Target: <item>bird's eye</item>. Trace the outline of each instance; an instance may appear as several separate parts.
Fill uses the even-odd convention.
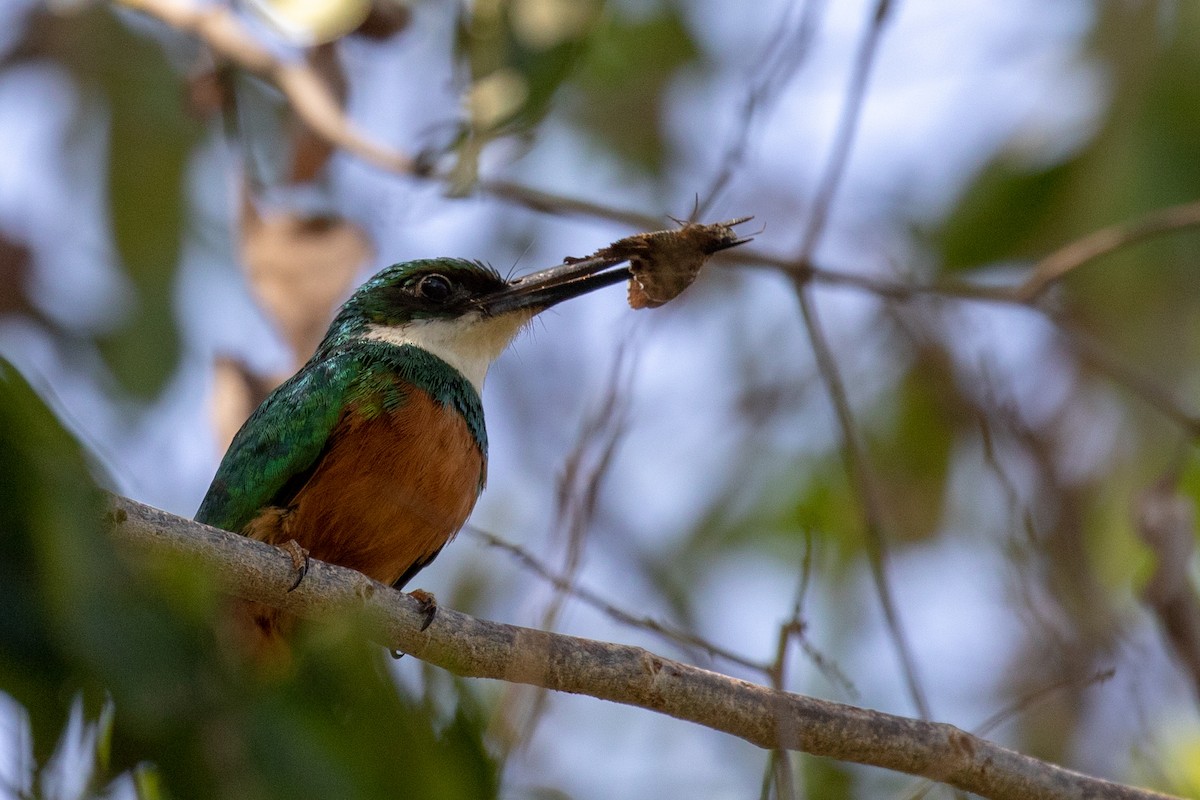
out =
[[[436,302],[444,301],[449,297],[452,291],[452,284],[448,278],[439,274],[431,274],[421,278],[417,284],[416,289],[417,294],[424,299]]]

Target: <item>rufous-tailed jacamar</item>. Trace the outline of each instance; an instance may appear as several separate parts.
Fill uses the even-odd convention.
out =
[[[533,315],[561,301],[629,278],[628,267],[599,269],[567,264],[508,282],[486,265],[459,259],[443,258],[400,263],[384,269],[359,288],[341,308],[313,357],[259,406],[234,438],[196,515],[196,520],[279,546],[296,542],[315,558],[352,568],[399,589],[434,558],[465,523],[486,481],[487,440],[480,394],[488,367]],[[266,606],[245,603],[238,611],[252,650],[278,647],[285,618]]]

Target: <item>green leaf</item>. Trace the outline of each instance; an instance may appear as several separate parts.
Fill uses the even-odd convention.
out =
[[[100,350],[122,387],[145,399],[156,395],[178,361],[179,347],[171,294],[187,221],[185,190],[187,160],[201,133],[200,123],[184,113],[185,83],[155,41],[131,30],[108,5],[90,5],[86,10],[70,15],[48,15],[40,19],[39,49],[71,71],[87,100],[75,123],[81,131],[105,126],[108,146],[106,179],[112,234],[119,262],[136,291],[136,298],[116,329],[99,337]]]
[[[496,108],[494,113],[471,121],[481,132],[525,130],[542,119],[548,111],[551,99],[575,66],[588,43],[604,5],[598,0],[577,0],[554,2],[533,2],[518,0],[485,0],[470,5],[460,18],[456,44],[457,54],[469,68],[473,89],[499,76],[506,76],[510,81],[508,98],[511,102]]]
[[[73,671],[56,638],[52,601],[62,589],[46,580],[45,545],[56,540],[84,540],[95,530],[100,513],[100,499],[91,481],[79,449],[12,366],[0,359],[0,475],[0,545],[0,637],[0,687],[29,710],[35,759],[42,764],[50,756],[70,710],[73,693],[60,691]]]
[[[1080,236],[1164,206],[1195,199],[1200,179],[1200,163],[1193,156],[1200,129],[1200,97],[1196,95],[1194,76],[1200,68],[1200,6],[1189,5],[1173,10],[1172,26],[1164,26],[1156,9],[1114,4],[1103,6],[1086,54],[1111,76],[1111,101],[1094,134],[1075,151],[1050,164],[1040,162],[1019,142],[1001,153],[981,171],[948,217],[932,232],[931,242],[950,271],[1006,259],[1040,257]],[[1080,272],[1104,282],[1102,293],[1121,297],[1144,281],[1147,268],[1182,269],[1179,257],[1200,254],[1200,237],[1183,235],[1170,248],[1144,245],[1106,257],[1103,265]]]
[[[850,800],[861,795],[856,794],[854,777],[847,765],[834,760],[809,756],[802,756],[803,770],[804,796],[824,798],[824,800]]]
[[[781,528],[795,536],[810,530],[814,536],[840,543],[844,552],[857,552],[862,541],[863,530],[861,506],[847,479],[844,462],[839,453],[834,452],[817,462],[801,477],[806,479],[800,491],[794,498],[789,514],[782,520]]]

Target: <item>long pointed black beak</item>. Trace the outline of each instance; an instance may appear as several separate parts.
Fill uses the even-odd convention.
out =
[[[477,300],[480,310],[489,315],[499,315],[523,309],[543,310],[558,303],[606,286],[628,280],[631,274],[628,265],[621,260],[614,264],[614,258],[593,257],[564,264],[514,279],[505,288]]]
[[[569,259],[564,264],[515,279],[502,288],[475,301],[476,307],[485,314],[496,315],[527,309],[537,312],[563,301],[612,284],[632,279],[628,301],[633,308],[656,307],[674,298],[693,282],[708,257],[719,251],[747,243],[752,237],[741,237],[732,230],[752,217],[741,217],[712,224],[680,223],[680,229],[639,234],[621,239],[583,259]]]

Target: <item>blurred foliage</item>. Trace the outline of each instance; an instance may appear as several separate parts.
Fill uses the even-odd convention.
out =
[[[463,8],[457,43],[459,57],[466,61],[471,81],[468,97],[473,101],[471,123],[479,132],[488,133],[507,128],[528,129],[546,116],[555,93],[577,63],[592,34],[603,6],[597,0],[482,0]]]
[[[1181,494],[1188,498],[1200,509],[1200,452],[1192,450],[1188,453],[1181,466],[1178,481],[1178,488]]]
[[[45,762],[66,719],[72,693],[65,689],[73,669],[57,638],[56,623],[66,601],[64,595],[78,588],[58,581],[75,563],[71,556],[95,539],[103,500],[89,477],[79,449],[19,377],[6,363],[0,376],[0,466],[6,478],[0,482],[0,573],[5,590],[0,596],[4,605],[0,620],[0,687],[36,713],[31,713],[34,751],[39,762]],[[79,535],[79,531],[92,531],[92,537]]]
[[[1072,684],[1023,712],[1009,736],[1022,750],[1058,762],[1070,762],[1098,701],[1088,677],[1119,662],[1137,626],[1157,623],[1137,599],[1156,556],[1135,535],[1133,510],[1140,492],[1156,480],[1179,471],[1182,490],[1200,503],[1200,470],[1192,432],[1168,420],[1129,389],[1137,380],[1100,368],[1053,335],[1025,361],[1029,381],[1061,378],[1069,393],[1061,405],[1052,397],[1034,414],[982,365],[967,364],[953,337],[974,309],[939,300],[895,305],[895,315],[907,319],[912,330],[898,330],[898,357],[914,342],[918,348],[897,380],[858,418],[894,545],[946,539],[948,506],[980,528],[970,533],[1004,537],[983,546],[1012,560],[1010,610],[1024,628],[1007,653],[995,701],[998,707],[1044,685],[1050,675]],[[1109,96],[1074,149],[1019,136],[980,170],[945,217],[923,234],[940,270],[958,277],[996,279],[995,265],[1027,265],[1082,236],[1197,197],[1200,180],[1196,143],[1200,141],[1200,5],[1096,4],[1096,22],[1079,57],[1104,80]],[[1200,315],[1196,311],[1196,264],[1200,262],[1200,234],[1193,228],[1123,248],[1072,273],[1051,292],[1044,307],[1049,318],[1095,338],[1097,347],[1191,411],[1200,406]],[[780,554],[782,544],[809,534],[835,543],[839,559],[855,565],[862,554],[862,501],[837,453],[784,464],[745,514],[712,513],[687,541],[671,552],[671,564],[701,570],[708,559],[735,551]],[[1194,783],[1162,772],[1174,757],[1156,754],[1141,781],[1192,796]],[[812,796],[866,796],[862,787],[828,784]],[[1007,354],[1003,331],[997,332],[989,353]],[[838,582],[829,565],[824,559],[822,579]],[[1011,269],[1003,275],[1015,283],[1021,274]],[[1012,344],[1015,351],[1030,348],[1029,340]],[[839,621],[852,626],[857,611]],[[1147,751],[1157,746],[1149,729]]]
[[[1070,201],[1072,194],[1070,184],[1075,165],[1074,161],[1039,168],[1020,161],[1011,155],[1004,155],[984,169],[937,232],[937,242],[944,270],[961,270],[1005,259],[1034,258],[1047,250],[1046,233],[1039,228],[1053,216],[1057,206]],[[1050,236],[1059,241],[1062,233],[1056,226]]]
[[[37,311],[30,301],[29,288],[31,277],[31,253],[27,246],[4,235],[0,235],[0,314],[27,314],[33,316],[39,316]]]
[[[950,460],[955,444],[964,434],[974,430],[971,405],[958,392],[948,360],[934,347],[920,353],[900,383],[886,401],[892,424],[870,442],[869,454],[881,487],[882,500],[889,513],[895,537],[907,540],[927,540],[936,536],[941,522],[950,469]]]
[[[857,796],[854,790],[853,776],[844,764],[828,759],[812,757],[805,757],[803,763],[804,792],[803,796],[825,800],[848,800]]]
[[[1101,4],[1085,55],[1109,80],[1110,104],[1082,145],[1057,161],[1045,162],[1013,149],[1000,153],[979,175],[930,239],[946,270],[958,271],[1004,261],[1036,259],[1086,234],[1181,202],[1194,201],[1200,181],[1200,162],[1193,156],[1200,137],[1200,96],[1191,77],[1200,73],[1200,5],[1176,5],[1166,26],[1156,5]],[[1068,276],[1055,295],[1056,313],[1072,325],[1090,333],[1139,372],[1171,386],[1200,387],[1200,316],[1195,313],[1195,265],[1200,258],[1200,236],[1192,229],[1124,248]],[[1083,486],[1040,488],[1060,531],[1075,526],[1085,540],[1079,549],[1050,547],[1047,575],[1068,576],[1079,567],[1053,561],[1086,552],[1088,572],[1111,592],[1143,583],[1153,561],[1134,533],[1129,501],[1172,466],[1179,437],[1136,399],[1121,410],[1125,419],[1137,424],[1136,450],[1128,450]],[[1081,598],[1064,589],[1055,593],[1080,631],[1092,630],[1103,639],[1096,625],[1110,623],[1105,607],[1110,601],[1090,589]],[[1183,487],[1197,497],[1194,466],[1183,471]],[[1043,441],[1034,458],[1045,459],[1052,446]],[[1185,406],[1194,406],[1193,398],[1180,394]],[[1079,573],[1062,588],[1085,579]]]
[[[1078,147],[1064,154],[1059,147],[1032,148],[1021,139],[995,157],[970,184],[952,211],[929,233],[928,241],[945,271],[964,271],[1009,262],[1031,262],[1093,231],[1120,224],[1171,205],[1196,200],[1200,174],[1195,144],[1200,140],[1200,97],[1194,77],[1200,73],[1200,5],[1095,3],[1096,19],[1082,56],[1105,81],[1109,100]],[[1192,436],[1166,421],[1132,392],[1122,392],[1114,441],[1107,463],[1079,463],[1080,455],[1066,455],[1092,432],[1070,425],[1088,412],[1089,391],[1106,392],[1133,381],[1098,370],[1079,382],[1068,408],[1033,427],[991,411],[996,430],[1007,431],[1033,482],[1019,497],[1032,522],[1026,540],[1029,558],[1021,564],[1023,601],[1037,630],[1010,662],[1023,668],[1012,679],[1015,696],[1031,687],[1037,670],[1027,668],[1054,654],[1053,672],[1078,675],[1111,663],[1135,611],[1131,588],[1143,586],[1154,558],[1134,534],[1132,505],[1147,486],[1183,466],[1182,488],[1197,498]],[[1070,274],[1053,291],[1046,306],[1057,321],[1094,337],[1100,348],[1188,408],[1195,408],[1200,379],[1200,316],[1195,312],[1200,236],[1193,228],[1120,249]],[[1025,750],[1052,759],[1069,759],[1062,741],[1085,726],[1083,689],[1076,687],[1023,718],[1018,741]],[[1146,779],[1170,789],[1161,773]],[[1079,358],[1085,373],[1091,361]]]
[[[389,677],[381,648],[369,645],[354,619],[307,628],[298,640],[295,666],[287,676],[268,677],[223,654],[214,633],[223,608],[209,577],[182,563],[164,562],[134,573],[114,549],[102,526],[103,495],[95,487],[79,448],[16,372],[5,364],[0,372],[0,467],[8,477],[0,485],[0,573],[5,589],[0,610],[0,687],[29,710],[36,763],[45,765],[77,695],[84,698],[88,717],[95,719],[107,698],[116,708],[108,773],[95,775],[93,785],[146,762],[154,765],[167,796],[178,798],[379,798],[401,796],[474,799],[496,795],[496,770],[483,749],[480,716],[465,692],[452,716],[445,719],[424,702],[406,697]]]
[[[106,4],[89,4],[71,14],[37,14],[19,55],[25,58],[50,60],[69,71],[85,97],[75,124],[78,138],[102,131],[107,146],[106,189],[112,234],[117,258],[134,290],[133,303],[122,312],[117,329],[97,336],[101,352],[122,386],[145,400],[158,392],[178,362],[179,345],[171,294],[185,231],[187,218],[185,178],[188,157],[199,137],[199,125],[184,112],[185,84],[157,42],[128,28]],[[78,161],[84,155],[78,151],[68,155]]]
[[[952,456],[958,443],[977,434],[979,410],[960,391],[945,353],[934,345],[917,350],[897,386],[857,419],[869,430],[865,450],[880,496],[888,532],[898,542],[928,541],[940,536]],[[738,487],[754,493],[754,499],[740,503],[716,501],[708,514],[671,554],[665,574],[681,568],[687,574],[736,551],[768,553],[785,563],[797,563],[809,537],[831,543],[839,564],[848,565],[863,554],[866,537],[860,500],[848,477],[846,464],[840,452],[832,452],[797,463],[785,463],[760,486]],[[656,585],[666,576],[655,573]]]
[[[833,540],[839,544],[839,550],[849,555],[860,551],[863,540],[863,522],[841,458],[835,454],[818,461],[811,466],[810,480],[797,490],[793,486],[785,496],[790,497],[791,503],[785,514],[778,522],[776,528],[792,537],[800,536],[804,531],[810,531],[816,536]]]
[[[667,154],[663,133],[664,101],[669,81],[684,67],[695,62],[700,54],[679,13],[668,5],[655,15],[628,19],[616,14],[608,15],[596,29],[576,82],[580,94],[570,106],[572,115],[584,132],[638,169],[657,174],[663,167]]]
[[[1163,11],[1155,4],[1097,3],[1098,17],[1086,56],[1108,78],[1111,100],[1093,135],[1063,159],[1049,163],[1012,149],[999,154],[974,181],[950,215],[932,232],[931,241],[947,270],[959,270],[1008,260],[1037,258],[1085,234],[1173,204],[1194,200],[1200,181],[1200,160],[1194,156],[1200,138],[1200,96],[1191,77],[1200,74],[1200,4],[1178,4],[1170,10],[1171,24],[1163,24]],[[1122,249],[1066,280],[1066,299],[1074,318],[1155,369],[1200,362],[1200,319],[1188,311],[1194,303],[1195,263],[1200,257],[1200,236],[1191,230]],[[1131,313],[1131,302],[1139,309],[1155,308],[1155,314]]]
[[[1149,753],[1140,753],[1136,769],[1143,783],[1164,786],[1166,791],[1187,798],[1200,797],[1200,734],[1195,732],[1177,731],[1169,731],[1166,738],[1170,741],[1169,751],[1161,761]]]
[[[551,111],[554,98],[563,90],[572,100],[565,104],[584,132],[639,169],[657,172],[664,162],[665,152],[660,122],[666,85],[681,67],[695,60],[698,52],[677,11],[671,6],[643,10],[636,17],[596,0],[482,0],[465,7],[460,22],[456,49],[470,76],[468,130],[459,150],[454,182],[463,188],[474,178],[476,161],[484,145],[497,135],[532,134],[536,125]]]
[[[462,7],[458,27],[455,53],[465,66],[469,80],[466,96],[467,117],[453,172],[452,190],[466,191],[475,180],[478,159],[484,147],[498,135],[528,135],[549,111],[551,101],[578,62],[602,10],[601,0],[481,0]]]

